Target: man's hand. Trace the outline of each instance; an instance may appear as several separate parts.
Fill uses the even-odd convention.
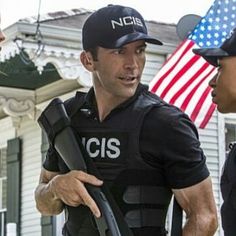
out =
[[[66,204],[75,207],[80,205],[81,204],[88,206],[93,213],[96,217],[100,217],[101,215],[100,211],[97,205],[93,199],[89,194],[84,185],[86,183],[96,186],[101,186],[104,182],[98,179],[94,176],[86,173],[82,171],[73,170],[66,174],[62,175],[58,175],[53,178],[49,183],[50,184],[50,188],[55,197],[61,200]]]

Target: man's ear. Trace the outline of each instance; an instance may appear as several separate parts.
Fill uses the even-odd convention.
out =
[[[91,72],[94,70],[94,65],[92,55],[89,53],[84,51],[80,54],[80,58],[81,62],[86,69]]]

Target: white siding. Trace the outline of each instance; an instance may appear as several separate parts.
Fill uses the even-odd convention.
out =
[[[219,158],[220,149],[219,148],[221,141],[220,143],[219,134],[219,126],[217,114],[219,114],[215,111],[211,119],[205,129],[198,129],[199,133],[199,137],[201,142],[201,145],[203,149],[206,156],[207,163],[212,179],[214,194],[218,212],[219,224],[219,228],[216,234],[214,235],[223,235],[221,226],[220,213],[221,197],[219,181],[220,179],[220,174],[221,166],[218,164],[220,163]],[[223,138],[225,137],[220,137]]]
[[[15,133],[15,128],[13,126],[12,119],[9,117],[5,118],[0,120],[0,148],[7,147],[7,142],[10,138],[11,139],[15,138],[16,132]]]
[[[22,140],[22,158],[23,156],[22,163],[22,196],[21,201],[22,199],[21,212],[21,235],[28,236],[41,236],[40,218],[41,216],[37,210],[35,206],[34,195],[34,190],[38,182],[41,166],[41,131],[39,127],[36,122],[32,120],[25,117],[21,123],[21,125],[18,131],[18,135]]]
[[[149,54],[148,53],[146,61],[146,65],[143,72],[142,83],[146,83],[147,84],[153,79],[157,72],[161,67],[165,60],[165,55]]]

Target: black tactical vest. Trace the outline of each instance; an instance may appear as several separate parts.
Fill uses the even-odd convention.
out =
[[[232,236],[236,235],[236,144],[234,143],[230,144],[230,149],[231,149],[225,162],[223,169],[223,173],[221,177],[221,184],[220,182],[223,200],[223,204],[221,208],[222,227],[223,227],[225,236]]]
[[[76,97],[65,103],[68,112],[71,117],[72,125],[81,138],[85,148],[95,163],[104,180],[108,185],[123,214],[125,219],[129,226],[133,230],[134,235],[147,236],[151,236],[166,235],[165,230],[165,222],[167,211],[172,194],[171,190],[165,186],[167,186],[162,169],[150,166],[141,155],[139,147],[139,137],[145,115],[154,107],[158,107],[163,105],[161,101],[155,96],[149,93],[146,88],[141,87],[137,99],[131,102],[127,105],[116,109],[103,122],[99,122],[89,108],[84,105],[85,94],[77,93]],[[90,212],[87,207],[81,206],[77,208],[66,206],[68,218],[64,230],[71,232],[67,235],[92,236],[98,236],[99,235]],[[64,168],[61,162],[62,170]]]

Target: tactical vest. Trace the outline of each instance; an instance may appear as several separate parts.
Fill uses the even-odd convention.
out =
[[[146,89],[142,89],[138,98],[126,106],[116,110],[106,119],[102,122],[99,122],[89,109],[83,106],[85,95],[81,93],[77,93],[75,98],[64,104],[71,118],[72,126],[80,136],[85,148],[95,163],[104,180],[108,185],[113,195],[121,210],[128,225],[133,230],[134,235],[147,236],[151,236],[166,235],[165,227],[165,223],[167,211],[172,194],[171,190],[165,186],[167,186],[163,170],[159,165],[154,167],[148,164],[141,155],[139,145],[139,137],[145,115],[154,107],[159,107],[163,105],[161,101],[155,96],[149,93]],[[68,218],[64,230],[70,232],[66,235],[93,236],[99,235],[90,212],[87,207],[83,206],[75,207],[66,206]]]
[[[222,196],[224,201],[222,206],[221,209],[222,226],[224,230],[224,235],[227,236],[234,236],[236,233],[236,226],[235,222],[236,218],[236,144],[231,142],[230,147],[230,151],[224,165],[220,183]]]

